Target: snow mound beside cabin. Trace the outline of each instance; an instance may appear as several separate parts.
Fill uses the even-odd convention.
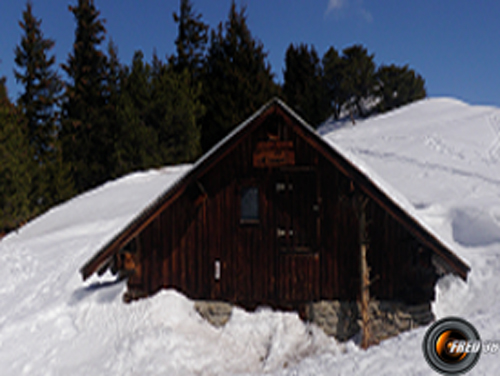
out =
[[[313,326],[302,323],[295,313],[282,313],[263,308],[252,314],[236,308],[225,328],[214,328],[201,319],[193,308],[193,302],[173,290],[163,291],[151,298],[124,305],[121,300],[125,284],[93,277],[83,284],[78,271],[79,267],[118,232],[141,210],[188,171],[190,165],[132,174],[106,184],[56,207],[0,241],[0,367],[2,375],[80,375],[95,374],[118,375],[256,375],[261,374],[284,375],[399,375],[404,374],[427,375],[432,373],[421,352],[421,343],[426,328],[405,333],[362,352],[351,341],[341,346]],[[431,230],[445,240],[458,255],[470,263],[472,270],[467,284],[452,276],[444,277],[438,284],[434,310],[437,316],[459,315],[474,324],[484,340],[500,340],[500,226],[500,108],[470,106],[454,99],[440,98],[424,100],[386,114],[331,132],[332,125],[326,124],[321,131],[327,142],[355,163],[380,186]],[[481,375],[500,374],[499,355],[484,354],[471,373]]]

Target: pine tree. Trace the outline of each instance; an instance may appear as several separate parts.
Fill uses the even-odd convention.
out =
[[[114,158],[118,156],[115,150],[119,140],[119,133],[122,125],[118,116],[119,107],[123,89],[122,86],[125,75],[125,71],[118,58],[118,48],[114,42],[110,39],[107,49],[107,57],[105,87],[104,95],[105,97],[105,104],[104,108],[105,126],[107,130],[109,150],[108,148],[109,157],[107,162],[108,166],[108,174],[110,178],[114,178],[122,174],[117,175],[118,171],[117,165],[118,161]]]
[[[23,20],[19,23],[23,31],[23,36],[20,44],[15,49],[15,62],[17,66],[15,73],[16,80],[23,85],[24,91],[17,101],[26,121],[28,142],[33,153],[32,158],[36,165],[33,175],[32,210],[43,210],[72,194],[71,184],[66,168],[62,166],[61,150],[58,144],[58,115],[56,107],[59,103],[60,93],[62,89],[62,84],[54,68],[55,56],[48,56],[55,43],[51,40],[44,38],[41,28],[41,21],[35,18],[32,11],[32,5],[29,1],[23,14]]]
[[[328,112],[326,94],[324,89],[322,68],[316,51],[314,47],[309,48],[307,45],[302,44],[298,46],[290,45],[286,52],[285,64],[283,93],[288,104],[293,108],[313,126],[317,126],[323,122],[328,116]]]
[[[5,85],[6,79],[5,77],[0,77],[0,101],[4,101],[1,103],[7,103],[8,99],[7,89]]]
[[[376,73],[377,85],[376,95],[380,100],[377,108],[379,112],[385,112],[409,103],[426,97],[425,80],[407,65],[400,67],[392,64],[388,66],[384,65],[379,68]]]
[[[30,206],[31,178],[33,167],[31,149],[27,138],[26,123],[23,116],[8,99],[7,92],[5,86],[5,78],[0,78],[0,234],[4,233],[16,228],[29,219],[31,215]]]
[[[158,129],[158,138],[162,164],[174,164],[192,162],[201,154],[201,131],[198,124],[204,109],[199,99],[201,93],[200,86],[193,85],[191,76],[188,71],[176,72],[170,65],[157,72],[153,71],[152,89],[153,105],[152,111],[161,116]]]
[[[123,68],[120,63],[118,56],[118,48],[116,44],[111,40],[109,41],[107,50],[108,56],[106,63],[105,86],[105,100],[109,111],[114,114],[116,110],[117,101],[120,96],[121,90],[121,84],[123,76]]]
[[[364,104],[373,98],[373,93],[375,86],[375,70],[374,55],[369,55],[366,49],[360,45],[354,45],[343,50],[342,62],[343,78],[341,86],[341,96],[345,98],[348,109],[352,114],[356,114],[364,118],[369,115],[370,109]]]
[[[108,53],[106,78],[108,93],[109,96],[113,96],[119,92],[122,73],[123,69],[120,63],[118,56],[118,48],[114,41],[110,40],[108,44],[107,51]]]
[[[200,91],[194,88],[191,82],[191,77],[188,71],[177,72],[173,66],[163,64],[155,55],[152,65],[143,62],[143,53],[139,51],[134,54],[131,67],[125,74],[122,85],[122,92],[117,112],[120,128],[115,150],[118,170],[117,174],[122,174],[134,170],[193,161],[200,154],[200,131],[197,120],[201,115],[203,108],[199,100]]]
[[[35,150],[35,160],[43,160],[45,154],[52,151],[51,145],[56,129],[56,106],[61,89],[61,83],[53,67],[55,60],[54,56],[49,57],[48,53],[54,47],[54,41],[44,38],[41,29],[41,21],[36,19],[33,15],[31,2],[28,2],[23,13],[23,20],[19,23],[24,33],[21,43],[15,50],[15,62],[18,67],[15,71],[16,81],[24,86],[24,92],[20,97],[18,102],[27,120],[28,134],[30,144]]]
[[[117,110],[118,123],[120,127],[114,151],[116,162],[114,175],[121,175],[131,171],[153,167],[158,165],[158,137],[154,122],[151,118],[150,109],[152,101],[151,86],[151,67],[143,61],[143,52],[137,51],[134,55],[130,69],[125,68]]]
[[[217,29],[211,33],[210,44],[204,68],[203,91],[203,103],[206,109],[206,113],[202,120],[202,147],[206,151],[229,132],[232,128],[238,124],[277,94],[277,86],[274,82],[270,67],[266,61],[267,55],[262,44],[253,38],[246,22],[245,7],[238,12],[234,0],[230,9],[228,20],[224,24],[220,23]]]
[[[181,73],[185,68],[190,72],[192,80],[196,81],[199,77],[202,69],[208,36],[208,25],[201,20],[201,14],[194,12],[192,4],[190,0],[180,0],[180,10],[179,14],[173,13],[174,20],[178,25],[178,35],[175,41],[176,49],[176,55],[171,57],[171,61],[177,73]]]
[[[99,18],[100,13],[96,8],[93,0],[78,0],[78,5],[68,7],[74,15],[77,24],[73,50],[63,68],[67,73],[69,80],[66,86],[63,105],[62,140],[64,159],[70,162],[72,167],[72,172],[77,190],[82,191],[103,182],[109,177],[112,162],[110,158],[113,138],[106,120],[106,76],[107,72],[106,55],[98,48],[104,39],[105,30],[103,21]]]
[[[338,120],[341,114],[343,104],[345,103],[346,99],[342,97],[342,82],[344,76],[342,60],[337,51],[334,47],[330,47],[324,55],[322,60],[323,70],[323,81],[328,110],[328,115],[332,115]]]

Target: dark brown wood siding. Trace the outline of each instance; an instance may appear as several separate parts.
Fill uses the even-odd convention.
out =
[[[209,168],[194,181],[137,235],[141,274],[129,278],[129,287],[151,294],[162,288],[175,288],[194,299],[221,299],[252,307],[261,304],[277,306],[287,306],[314,300],[327,299],[356,300],[359,289],[359,239],[357,218],[349,199],[350,192],[358,187],[312,146],[298,125],[278,108],[276,116],[269,116],[257,121],[250,133],[238,140],[236,145],[218,157]],[[382,299],[406,299],[410,296],[415,301],[432,299],[435,276],[431,271],[430,251],[421,246],[383,207],[371,201],[368,207],[370,245],[368,254],[373,282],[371,289],[373,296]],[[292,142],[294,164],[275,167],[254,167],[253,154],[258,142],[268,141],[270,137]],[[259,220],[241,221],[241,196],[244,188],[258,188]],[[216,278],[217,262],[220,267],[220,278]]]

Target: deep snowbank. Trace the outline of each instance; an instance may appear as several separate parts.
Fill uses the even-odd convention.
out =
[[[109,276],[101,281],[94,277],[83,284],[77,269],[159,194],[188,170],[189,165],[129,175],[86,193],[57,207],[0,241],[0,370],[2,375],[167,375],[273,374],[278,375],[403,375],[432,375],[420,350],[425,327],[404,334],[364,351],[359,350],[352,342],[340,345],[313,326],[302,323],[296,314],[276,312],[263,308],[252,314],[235,308],[229,323],[222,329],[213,328],[198,316],[191,301],[172,290],[162,292],[153,297],[126,305],[122,303],[123,283],[113,283]],[[500,340],[500,216],[500,108],[474,107],[452,99],[441,98],[424,100],[393,112],[328,133],[328,124],[321,130],[326,140],[356,163],[402,205],[451,246],[472,268],[468,282],[464,283],[452,276],[439,281],[434,309],[437,316],[460,315],[475,325],[483,339]],[[471,374],[483,375],[500,374],[500,355],[484,354]]]

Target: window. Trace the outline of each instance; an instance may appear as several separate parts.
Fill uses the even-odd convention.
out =
[[[255,223],[259,221],[259,189],[256,187],[247,187],[242,189],[241,194],[241,223]]]

